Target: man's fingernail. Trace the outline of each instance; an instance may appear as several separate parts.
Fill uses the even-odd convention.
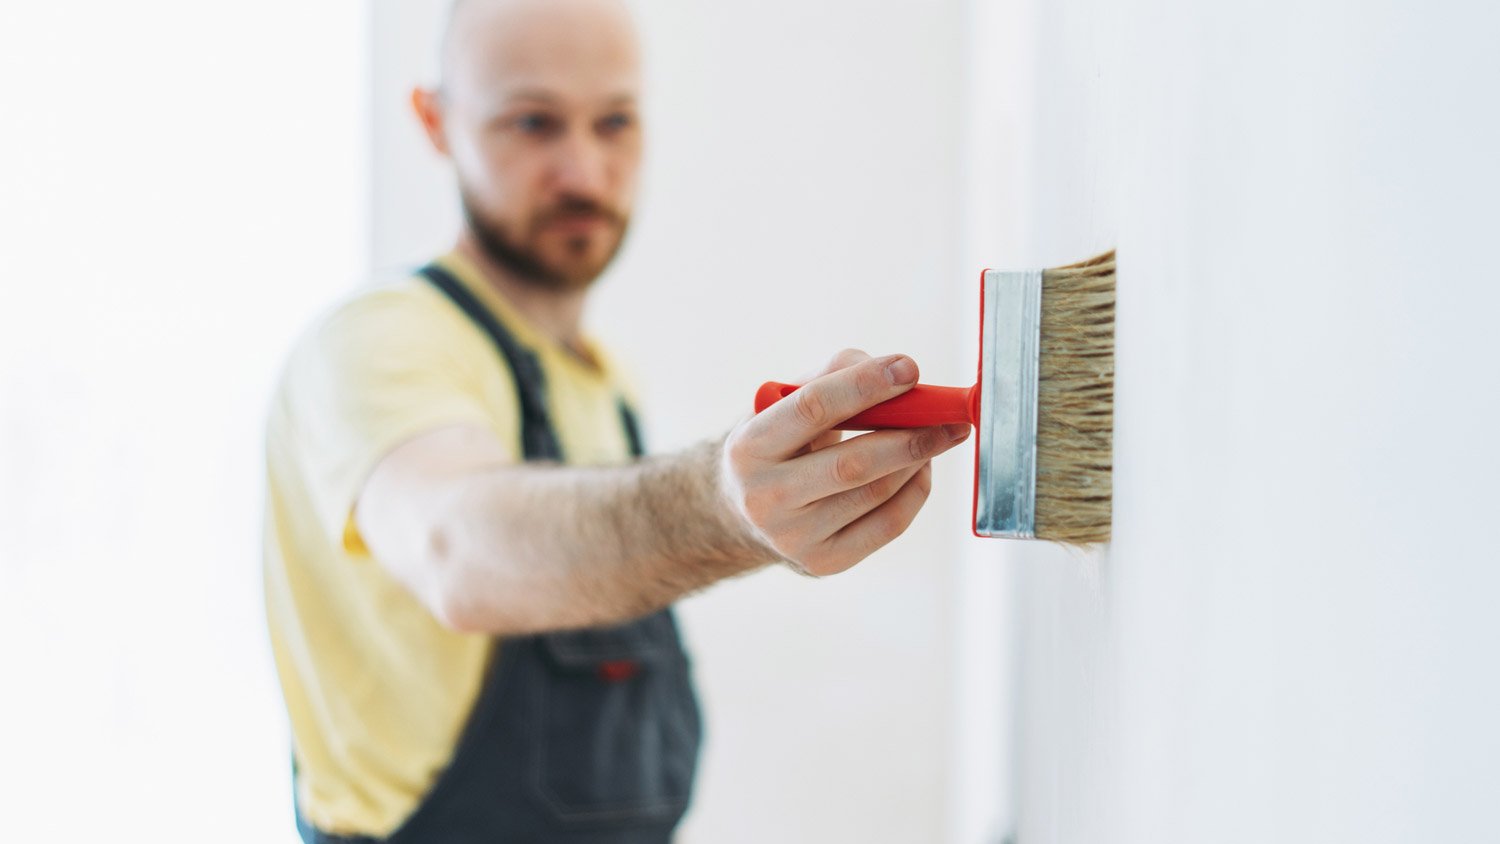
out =
[[[910,358],[899,357],[886,367],[886,375],[891,384],[896,385],[910,384],[916,380],[918,376],[916,364]]]
[[[956,442],[965,439],[968,435],[970,430],[970,426],[965,424],[948,424],[944,426],[944,432],[950,441]]]

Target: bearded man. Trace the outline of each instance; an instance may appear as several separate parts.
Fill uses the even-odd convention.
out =
[[[634,407],[608,354],[581,332],[590,287],[618,250],[627,231],[643,145],[638,47],[630,17],[617,0],[460,0],[450,13],[440,86],[413,92],[413,107],[434,148],[452,164],[465,216],[454,248],[399,284],[361,290],[316,322],[291,353],[269,414],[267,441],[266,597],[273,651],[292,727],[298,826],[306,842],[666,842],[689,804],[701,721],[671,604],[682,595],[770,563],[819,576],[846,570],[905,530],[928,496],[931,458],[965,438],[967,427],[877,432],[842,442],[834,424],[910,388],[919,373],[910,357],[843,352],[791,398],[688,451],[645,458]]]

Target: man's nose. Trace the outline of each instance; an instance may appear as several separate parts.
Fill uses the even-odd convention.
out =
[[[602,142],[587,131],[575,130],[567,134],[558,148],[555,174],[558,190],[584,196],[598,196],[606,190],[608,179],[608,165],[606,153]]]

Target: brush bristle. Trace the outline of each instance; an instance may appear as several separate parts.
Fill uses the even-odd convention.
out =
[[[1115,279],[1115,254],[1111,251],[1082,262],[1043,272],[1036,447],[1036,537],[1078,545],[1109,541],[1111,524]]]

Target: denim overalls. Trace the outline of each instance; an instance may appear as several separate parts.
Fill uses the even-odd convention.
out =
[[[667,844],[690,799],[702,726],[689,669],[671,608],[619,626],[503,638],[451,761],[411,816],[386,840],[391,844]],[[544,376],[536,359],[447,271],[434,264],[420,271],[489,334],[515,376],[520,398],[524,459],[560,461],[563,456],[547,413]],[[298,827],[306,844],[367,844],[372,838],[330,836],[312,827],[298,814]],[[619,412],[635,457],[643,453],[634,415],[622,400]]]

